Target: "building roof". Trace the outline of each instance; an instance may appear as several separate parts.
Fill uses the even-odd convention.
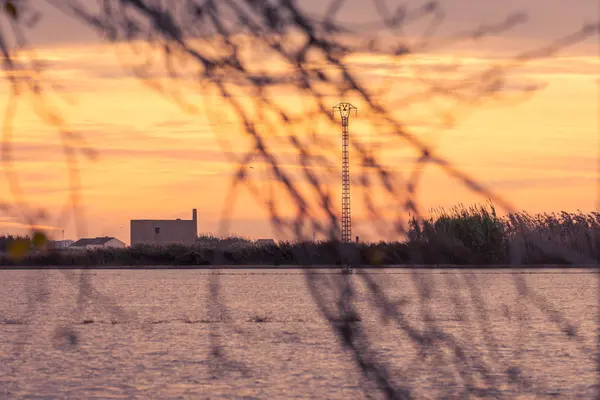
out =
[[[94,238],[82,238],[71,244],[71,246],[76,247],[83,247],[89,245],[102,245],[110,241],[111,240],[116,239],[113,237],[98,237]]]

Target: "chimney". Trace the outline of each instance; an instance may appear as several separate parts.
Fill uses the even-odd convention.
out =
[[[192,219],[194,223],[195,235],[197,238],[197,209],[194,208],[192,211]]]

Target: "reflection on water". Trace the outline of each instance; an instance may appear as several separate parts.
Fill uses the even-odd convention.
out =
[[[467,392],[471,397],[526,398],[595,398],[597,377],[595,363],[598,290],[596,274],[584,271],[437,271],[377,270],[345,276],[333,271],[317,271],[318,275],[310,279],[300,270],[221,270],[217,278],[211,270],[0,271],[0,398],[17,398],[37,395],[46,398],[264,398],[386,398],[385,392],[377,382],[381,373],[364,366],[365,355],[376,361],[397,390],[394,395],[415,398],[461,398]],[[334,328],[341,321],[327,321],[315,300],[315,294],[334,307],[340,299],[333,286],[339,279],[350,279],[354,289],[352,300],[358,315],[347,323],[361,329],[361,352],[351,351]],[[376,286],[387,296],[385,301],[369,291]],[[395,312],[381,312],[393,303]]]

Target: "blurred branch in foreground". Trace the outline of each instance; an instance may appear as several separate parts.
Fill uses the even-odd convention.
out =
[[[402,111],[410,105],[432,105],[435,123],[440,127],[451,125],[460,113],[488,101],[512,100],[537,88],[528,86],[508,91],[511,71],[532,60],[553,56],[561,50],[598,33],[599,23],[590,24],[536,49],[468,69],[455,60],[434,68],[418,61],[427,52],[435,52],[458,41],[480,41],[506,31],[525,21],[521,14],[509,15],[503,20],[444,37],[434,36],[446,18],[443,7],[438,2],[425,2],[413,7],[400,5],[394,12],[381,1],[370,2],[382,16],[377,26],[341,26],[335,19],[346,2],[333,0],[322,17],[313,16],[293,0],[267,1],[216,0],[194,1],[106,0],[94,6],[73,0],[47,2],[80,21],[114,44],[122,63],[152,89],[177,103],[184,111],[212,118],[214,127],[228,127],[216,135],[237,169],[223,213],[226,221],[240,187],[246,186],[267,210],[278,232],[305,243],[313,231],[331,239],[338,238],[338,208],[331,182],[338,182],[337,164],[338,144],[320,135],[321,131],[338,131],[330,107],[343,99],[357,104],[362,116],[360,131],[390,135],[386,147],[409,149],[416,160],[406,172],[390,166],[359,137],[352,136],[351,148],[361,167],[354,194],[362,197],[370,218],[382,236],[404,237],[413,231],[416,241],[443,244],[445,236],[457,238],[457,220],[443,215],[435,221],[426,221],[415,196],[424,168],[434,166],[508,213],[516,211],[503,198],[439,155],[434,147],[420,139],[403,119]],[[476,349],[445,330],[432,318],[431,303],[436,285],[415,275],[412,287],[424,324],[419,328],[402,313],[402,304],[388,297],[381,283],[367,273],[358,277],[305,274],[313,299],[341,343],[352,354],[366,381],[365,394],[377,389],[387,398],[410,398],[415,388],[415,372],[393,368],[391,361],[375,350],[375,340],[362,328],[355,294],[358,281],[368,286],[367,296],[384,320],[392,321],[417,351],[413,365],[421,365],[453,382],[442,388],[441,396],[501,396],[513,382],[526,382],[519,365],[506,364],[499,356],[495,338],[489,327],[488,308],[475,278],[467,275],[463,281],[449,279],[448,284],[466,289],[454,298],[458,315],[465,317],[464,306],[474,307],[474,318],[465,327],[481,331],[484,340],[483,350]],[[0,46],[4,55],[4,69],[12,89],[4,123],[3,168],[11,184],[11,192],[18,206],[25,204],[11,160],[12,117],[21,98],[27,94],[41,120],[55,127],[63,139],[65,156],[70,168],[71,204],[78,220],[79,190],[76,156],[84,147],[81,138],[69,132],[64,119],[48,97],[53,90],[41,76],[42,70],[21,29],[39,2],[5,0],[6,14],[1,26],[11,28],[13,42],[4,31],[0,32]],[[577,329],[548,302],[517,278],[513,286],[559,328],[563,338],[578,340]],[[571,263],[596,261],[575,249],[559,248],[535,236],[530,245]],[[250,163],[263,163],[277,184],[277,190],[260,190],[248,172]],[[211,331],[212,360],[219,366],[229,357],[220,341],[220,332],[227,329],[226,322]],[[211,276],[210,308],[221,315],[227,310],[216,274]],[[241,158],[233,158],[230,128],[233,124],[251,143]],[[523,391],[533,395],[545,395],[543,378],[525,385]],[[80,303],[95,292],[82,274]],[[425,33],[417,36],[404,34],[410,24],[426,24]],[[298,161],[291,169],[280,156],[283,147]],[[387,74],[379,77],[367,62],[387,68]],[[523,252],[511,251],[511,262],[523,263]],[[293,205],[292,217],[282,211],[284,203]],[[458,226],[473,217],[468,215],[459,217]],[[489,237],[496,227],[483,224]],[[418,260],[418,253],[409,255],[410,261]],[[201,108],[193,98],[200,95]],[[310,252],[301,253],[311,261]]]
[[[423,213],[415,198],[424,167],[435,166],[505,211],[516,211],[500,195],[482,185],[437,154],[434,148],[411,132],[400,111],[415,104],[434,105],[431,120],[448,125],[460,113],[488,101],[515,100],[537,88],[527,85],[512,91],[510,72],[530,61],[553,56],[563,49],[598,33],[598,23],[586,25],[569,35],[532,50],[485,65],[467,68],[459,61],[442,62],[439,69],[419,62],[423,55],[466,41],[474,42],[502,34],[527,20],[519,13],[508,15],[494,24],[485,24],[453,35],[435,36],[447,15],[441,4],[432,1],[409,7],[400,2],[394,12],[381,1],[371,2],[381,17],[378,28],[336,23],[337,14],[348,4],[343,1],[331,1],[324,16],[317,17],[293,1],[185,1],[169,3],[146,1],[115,1],[105,1],[101,7],[86,6],[76,1],[49,1],[58,8],[87,24],[114,44],[124,64],[151,88],[176,102],[185,111],[212,118],[218,139],[237,165],[237,173],[224,208],[225,220],[233,205],[236,192],[242,182],[267,210],[277,231],[300,240],[308,240],[312,232],[334,239],[339,236],[337,188],[339,148],[337,142],[321,137],[321,131],[336,132],[337,126],[330,109],[341,99],[357,100],[361,111],[361,131],[377,134],[390,133],[388,148],[408,148],[415,157],[414,165],[405,173],[390,165],[359,137],[351,135],[351,147],[362,168],[354,185],[354,195],[362,197],[370,219],[383,237],[406,236],[410,215],[421,221]],[[249,172],[249,165],[263,163],[277,184],[276,190],[260,190]],[[250,139],[245,156],[235,159],[232,154],[232,125]],[[365,60],[388,69],[389,77],[372,75]],[[405,33],[414,24],[426,25],[425,33],[413,36]],[[293,205],[295,212],[293,216],[282,210],[284,203]],[[296,158],[297,166],[286,167],[291,157]],[[282,148],[287,158],[281,159]]]

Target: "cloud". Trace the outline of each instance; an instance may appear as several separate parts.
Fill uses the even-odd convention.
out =
[[[185,119],[171,119],[169,120],[165,120],[158,122],[154,124],[154,127],[159,128],[172,128],[187,127],[190,125],[190,121]]]
[[[523,173],[546,175],[561,173],[567,173],[571,174],[578,172],[578,176],[590,176],[595,174],[597,170],[597,160],[595,156],[585,155],[575,155],[577,156],[558,154],[553,155],[543,154],[533,154],[529,155],[521,156],[514,155],[510,158],[496,158],[490,161],[489,157],[483,158],[472,158],[472,161],[466,162],[461,162],[462,166],[470,170],[486,170],[487,172],[504,170],[511,171],[518,171],[522,174]]]
[[[21,230],[41,230],[45,231],[60,230],[63,228],[46,224],[37,223],[33,224],[24,223],[20,221],[14,217],[4,217],[0,217],[0,227],[7,229],[13,229],[15,228]]]
[[[584,184],[594,184],[597,178],[592,176],[569,175],[571,176],[552,177],[517,179],[508,179],[488,180],[486,183],[491,187],[498,189],[526,189],[548,187],[555,188],[577,186]]]

